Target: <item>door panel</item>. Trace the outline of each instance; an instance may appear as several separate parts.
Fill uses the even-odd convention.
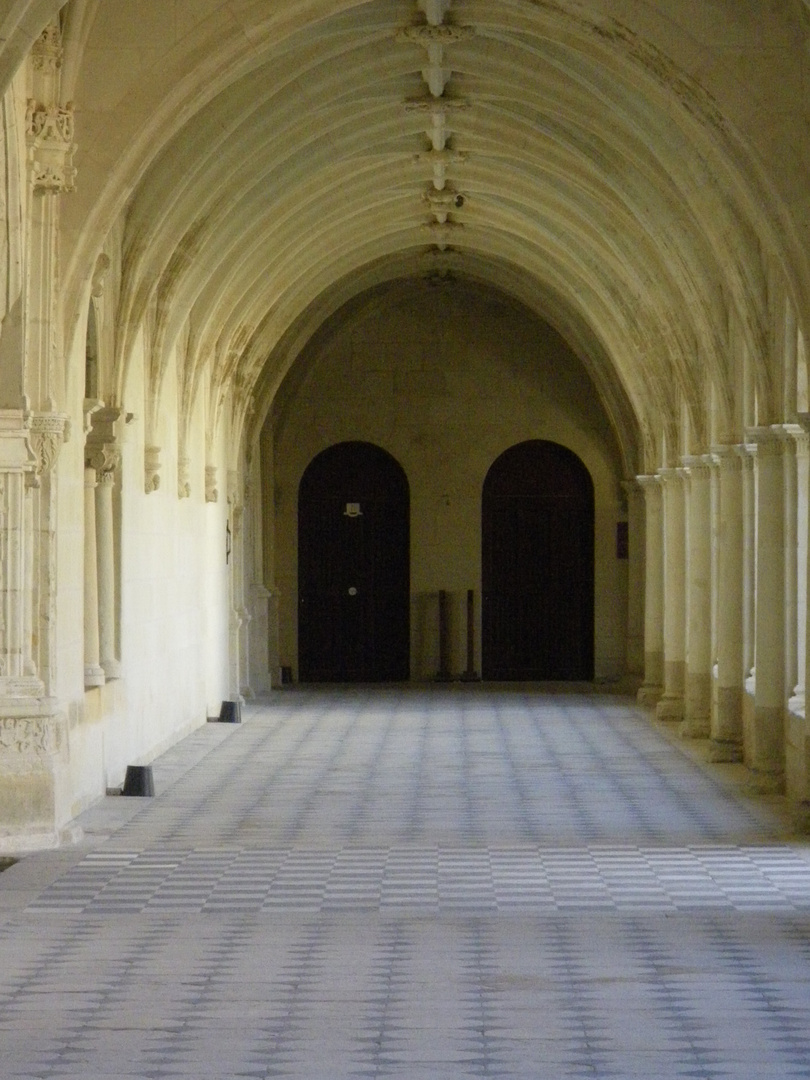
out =
[[[577,457],[562,446],[537,440],[515,446],[496,460],[485,481],[482,503],[482,585],[483,675],[490,679],[589,679],[593,677],[593,489],[589,474]]]
[[[353,442],[336,445],[316,457],[305,472],[299,491],[299,675],[303,681],[387,681],[409,678],[410,631],[409,626],[409,496],[407,480],[399,464],[383,450],[368,443]]]

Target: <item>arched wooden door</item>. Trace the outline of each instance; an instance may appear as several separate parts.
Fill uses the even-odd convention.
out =
[[[484,480],[482,503],[482,670],[485,678],[495,680],[585,680],[593,678],[594,596],[594,509],[593,484],[587,468],[573,452],[555,443],[533,439],[510,448],[495,461]]]
[[[409,676],[410,633],[409,532],[409,486],[404,471],[392,456],[373,444],[355,441],[338,444],[317,455],[307,468],[300,483],[298,512],[299,678],[303,681],[357,682],[406,680]]]

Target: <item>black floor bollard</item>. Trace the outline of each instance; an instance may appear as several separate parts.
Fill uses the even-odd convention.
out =
[[[145,796],[150,797],[155,795],[152,765],[131,765],[127,766],[124,785],[121,794],[125,796]]]
[[[226,723],[241,723],[241,705],[239,701],[223,700],[219,717],[219,722]]]

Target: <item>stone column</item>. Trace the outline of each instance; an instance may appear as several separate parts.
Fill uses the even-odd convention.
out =
[[[711,646],[711,460],[708,456],[684,458],[687,474],[685,486],[687,531],[686,666],[684,704],[684,719],[680,734],[692,738],[707,738],[710,731],[712,653]]]
[[[756,445],[749,442],[739,448],[742,466],[743,551],[743,580],[742,584],[743,604],[743,659],[744,685],[748,688],[749,678],[753,680],[755,659],[756,589],[756,480],[755,471]],[[750,687],[753,693],[753,682]]]
[[[716,554],[718,581],[717,628],[717,678],[714,690],[710,733],[712,741],[711,757],[713,761],[733,762],[742,760],[742,700],[745,673],[743,655],[743,506],[742,459],[738,447],[715,447],[714,452],[719,474],[717,546]]]
[[[626,662],[629,675],[644,674],[644,616],[645,612],[644,553],[645,513],[644,496],[641,486],[634,480],[622,484],[627,497],[628,515],[628,597]]]
[[[120,677],[120,664],[117,658],[116,629],[117,624],[116,567],[114,497],[115,484],[121,458],[116,429],[122,410],[96,402],[89,416],[89,431],[87,437],[87,462],[96,470],[97,484],[95,495],[98,590],[98,618],[101,665],[108,680]]]
[[[798,618],[798,654],[799,672],[791,708],[800,715],[806,716],[807,676],[810,671],[810,588],[810,414],[802,414],[800,418],[804,437],[798,439],[797,456],[798,519],[799,525],[798,586],[799,607]]]
[[[85,508],[84,519],[85,527],[84,550],[84,670],[85,688],[103,685],[105,681],[104,671],[100,665],[100,651],[98,605],[98,575],[96,531],[95,493],[97,482],[96,470],[88,466],[85,470]]]
[[[229,647],[231,698],[244,702],[242,690],[244,674],[243,661],[243,627],[245,620],[243,568],[244,564],[243,525],[243,508],[242,493],[239,489],[238,473],[234,470],[228,470],[228,501],[230,508],[230,520],[228,526],[230,533],[229,577],[230,583],[230,622]]]
[[[663,691],[663,556],[662,493],[658,476],[646,475],[637,478],[645,499],[645,574],[644,643],[644,682],[638,693],[638,703],[648,706],[656,705]]]
[[[113,493],[115,484],[115,467],[99,472],[96,493],[96,513],[98,576],[98,601],[99,623],[100,661],[107,680],[120,678],[120,664],[117,658],[116,637],[116,607]]]
[[[685,663],[685,596],[686,586],[685,563],[685,522],[684,477],[682,469],[661,470],[663,499],[664,569],[664,693],[656,708],[657,718],[665,720],[682,720],[684,713]]]
[[[784,573],[785,617],[785,698],[790,699],[795,695],[799,676],[798,635],[798,615],[799,611],[798,592],[799,573],[798,564],[798,541],[799,533],[798,510],[799,505],[798,484],[798,456],[800,441],[807,438],[799,425],[787,424],[782,427],[784,434],[784,541],[785,563]]]
[[[755,428],[750,434],[757,447],[756,458],[757,481],[756,492],[756,592],[754,708],[750,732],[750,746],[745,747],[745,759],[751,770],[755,784],[761,790],[778,790],[782,783],[785,759],[785,606],[784,435],[781,428]]]

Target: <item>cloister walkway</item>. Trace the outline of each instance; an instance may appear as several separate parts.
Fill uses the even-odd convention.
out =
[[[519,687],[292,689],[246,707],[242,725],[208,724],[155,762],[155,799],[108,797],[77,820],[84,834],[76,845],[28,856],[0,875],[0,1078],[174,1078],[294,1077],[302,1080],[595,1077],[810,1078],[810,846],[791,835],[778,809],[734,789],[735,766],[705,768],[626,698],[593,692],[553,694]]]

